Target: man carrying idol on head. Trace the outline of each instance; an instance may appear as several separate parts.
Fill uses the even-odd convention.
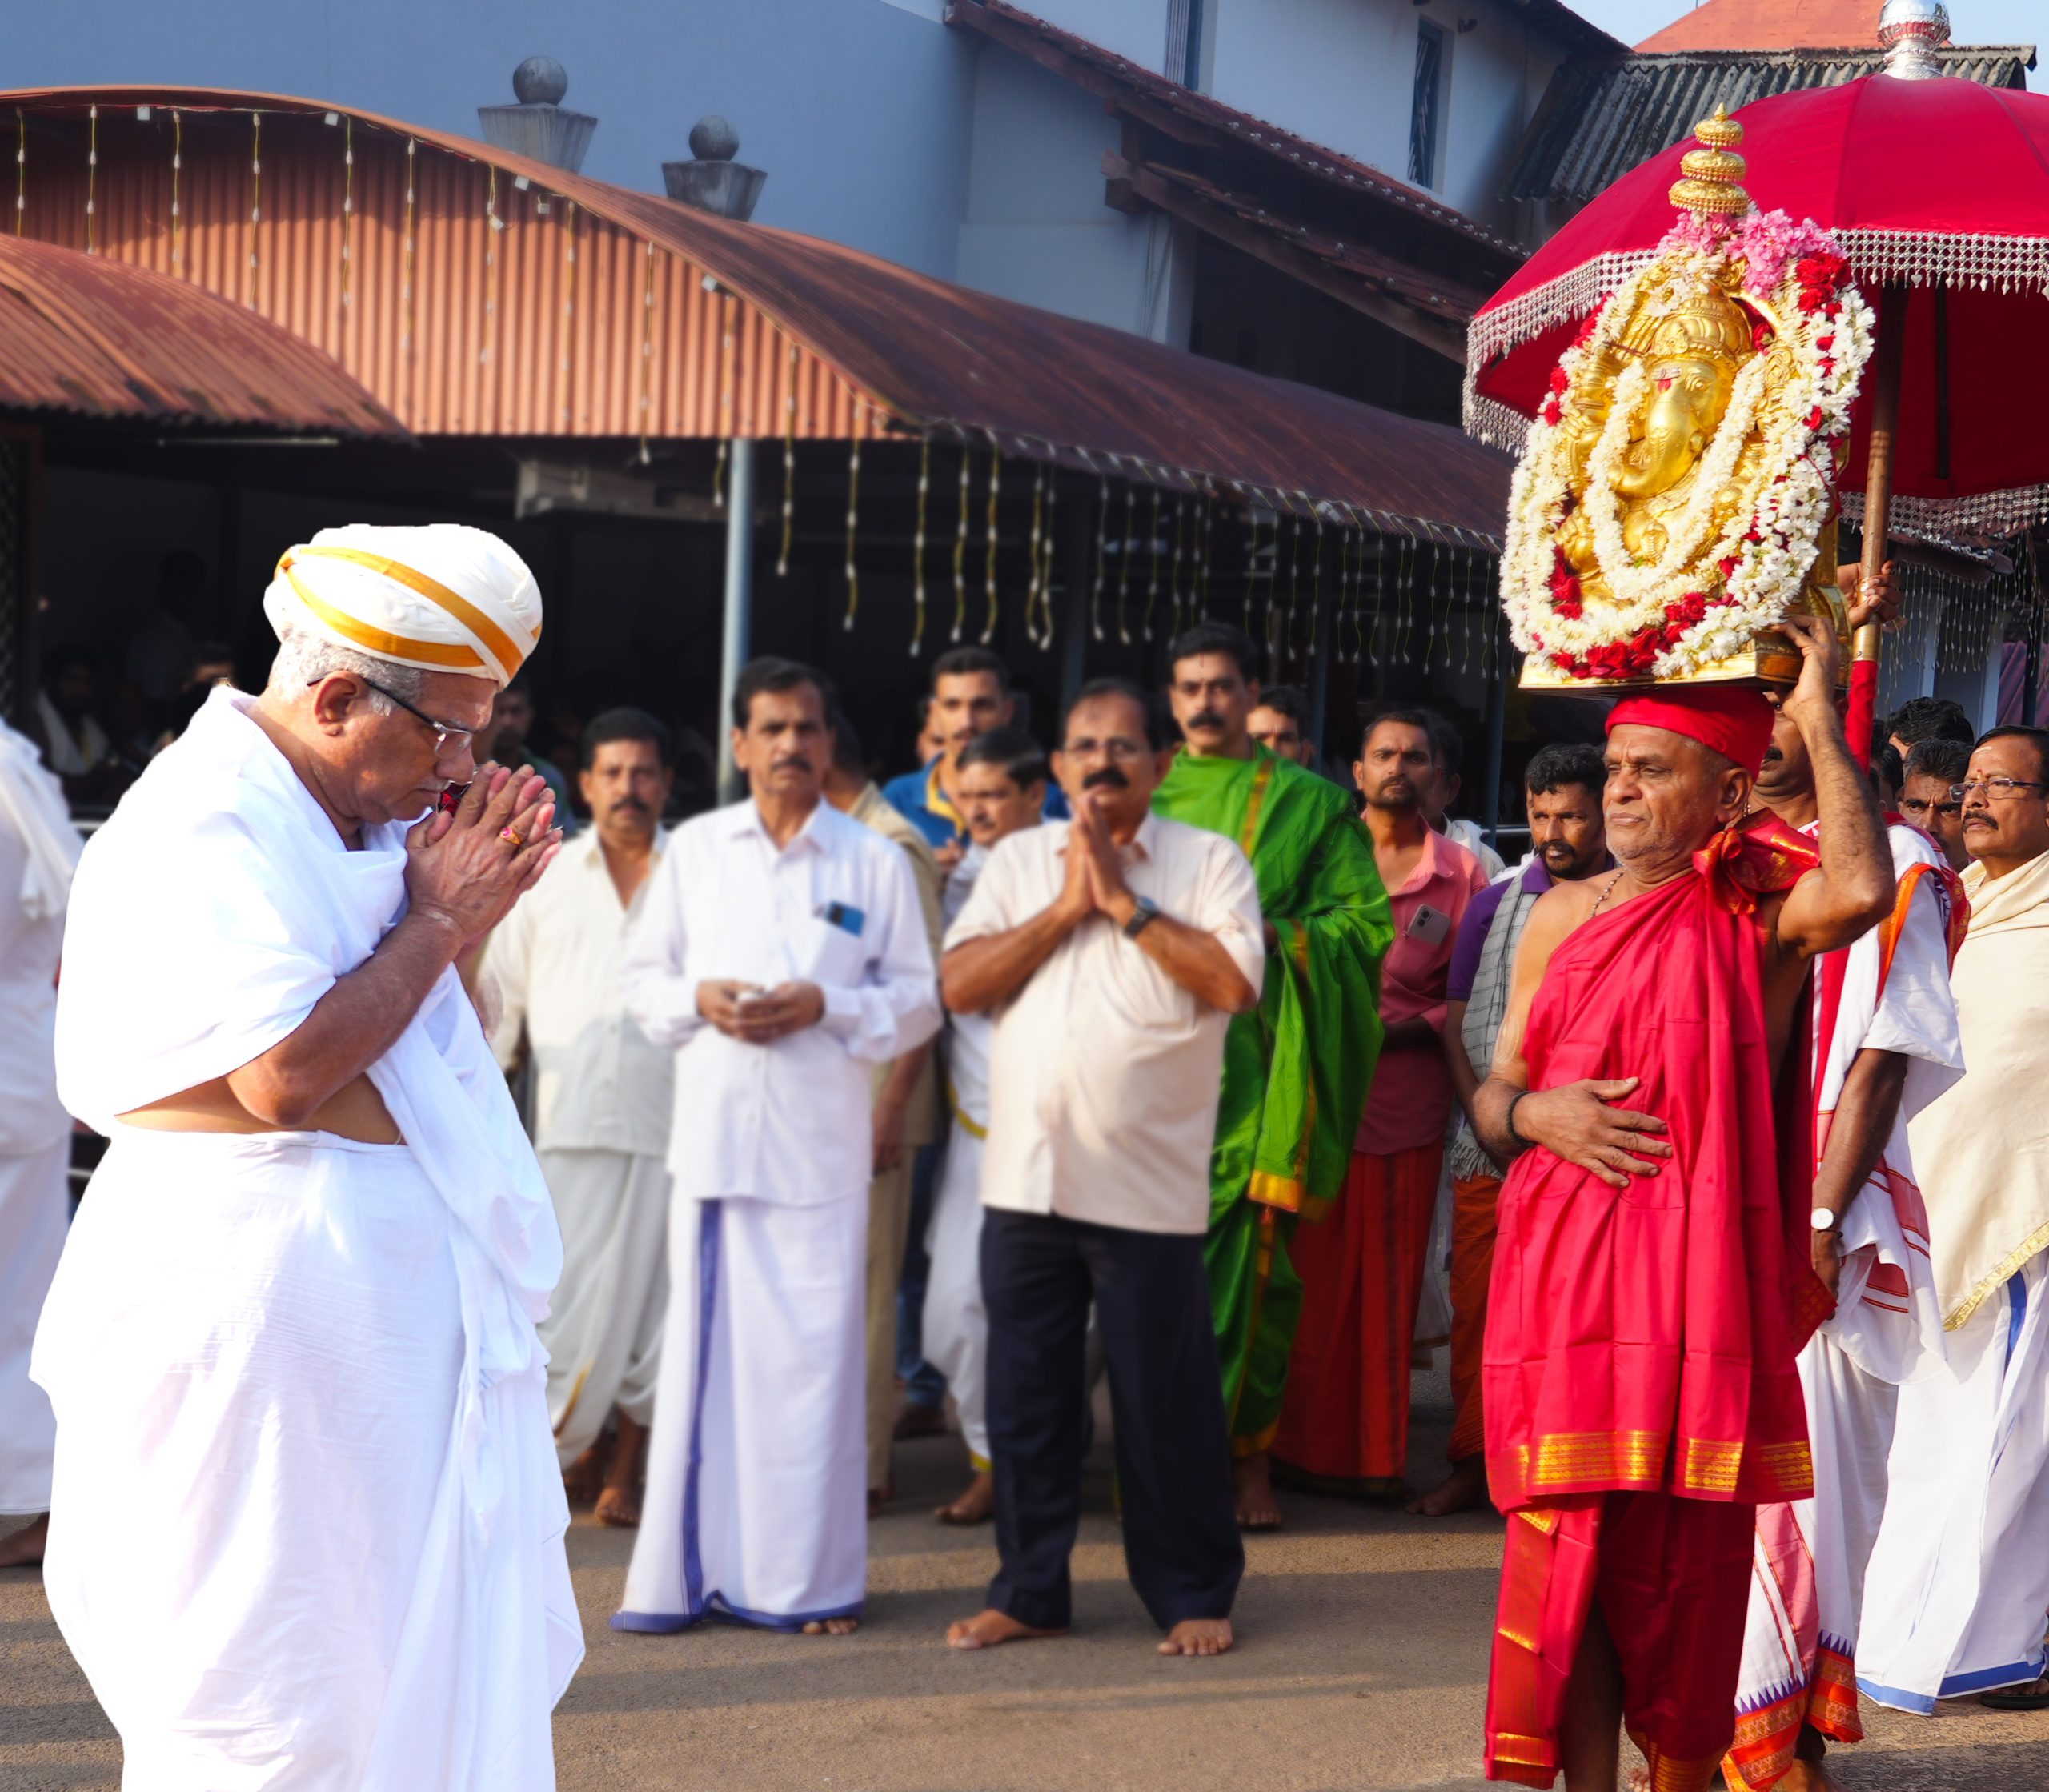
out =
[[[1887,918],[1895,901],[1892,855],[1838,710],[1841,627],[1877,612],[1879,591],[1846,614],[1834,552],[1832,472],[1870,340],[1869,314],[1818,231],[1756,217],[1718,152],[1672,194],[1696,214],[1610,298],[1562,360],[1518,473],[1503,565],[1504,595],[1530,686],[1620,699],[1608,712],[1604,820],[1616,870],[1558,884],[1535,904],[1519,944],[1493,1067],[1473,1100],[1479,1141],[1510,1172],[1501,1193],[1482,1376],[1489,1489],[1510,1520],[1486,1721],[1490,1778],[1613,1792],[1626,1728],[1658,1792],[1707,1792],[1734,1737],[1758,1505],[1810,1498],[1814,1477],[1797,1355],[1833,1305],[1813,1238],[1812,1041],[1802,1021],[1812,966]],[[1775,724],[1805,764],[1799,832],[1754,797]],[[1702,136],[1722,150],[1741,131],[1721,120]]]
[[[41,1321],[32,1368],[55,1408],[58,1441],[45,1580],[54,1617],[122,1739],[131,1786],[326,1786],[360,1792],[547,1792],[555,1786],[550,1716],[583,1649],[562,1540],[567,1521],[536,1333],[562,1263],[555,1217],[466,981],[483,941],[555,856],[555,800],[538,776],[473,762],[471,740],[540,635],[542,599],[527,567],[497,537],[465,526],[331,528],[285,555],[264,601],[279,647],[261,696],[220,688],[87,846],[73,886],[55,1042],[62,1101],[113,1141],[70,1235]]]

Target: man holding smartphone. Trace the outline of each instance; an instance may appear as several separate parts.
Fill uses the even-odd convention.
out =
[[[668,1305],[643,1518],[615,1629],[668,1633],[715,1613],[777,1630],[844,1635],[856,1629],[865,1587],[864,1286],[874,1140],[871,1072],[929,1040],[941,1020],[931,951],[909,862],[898,846],[822,800],[834,748],[830,691],[822,674],[788,659],[760,659],[743,668],[733,695],[732,747],[751,794],[679,828],[651,880],[627,950],[624,977],[626,1011],[652,1041],[676,1048]]]

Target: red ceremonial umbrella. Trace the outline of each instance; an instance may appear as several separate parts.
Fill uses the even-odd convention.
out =
[[[2049,97],[1936,76],[1931,46],[1947,38],[1947,16],[1931,0],[1888,0],[1880,34],[1891,43],[1888,70],[1835,87],[1784,94],[1741,109],[1746,188],[1758,208],[1814,221],[1835,235],[1879,318],[1876,349],[1857,408],[1849,466],[1867,468],[1866,566],[1879,564],[1888,526],[1951,538],[2007,535],[2049,519]],[[1569,222],[1478,313],[1469,331],[1466,427],[1483,439],[1515,443],[1545,396],[1552,369],[1595,305],[1646,262],[1676,218],[1668,195],[1690,142],[1668,150],[1623,177]]]

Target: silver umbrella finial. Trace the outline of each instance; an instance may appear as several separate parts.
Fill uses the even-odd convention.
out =
[[[1951,20],[1943,0],[1885,0],[1879,25],[1879,40],[1886,50],[1885,74],[1899,79],[1922,80],[1939,78],[1943,72],[1936,52],[1951,41]]]

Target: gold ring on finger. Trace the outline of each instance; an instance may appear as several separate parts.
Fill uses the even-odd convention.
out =
[[[517,850],[525,844],[524,838],[513,826],[508,825],[501,831],[500,838],[512,845]]]

